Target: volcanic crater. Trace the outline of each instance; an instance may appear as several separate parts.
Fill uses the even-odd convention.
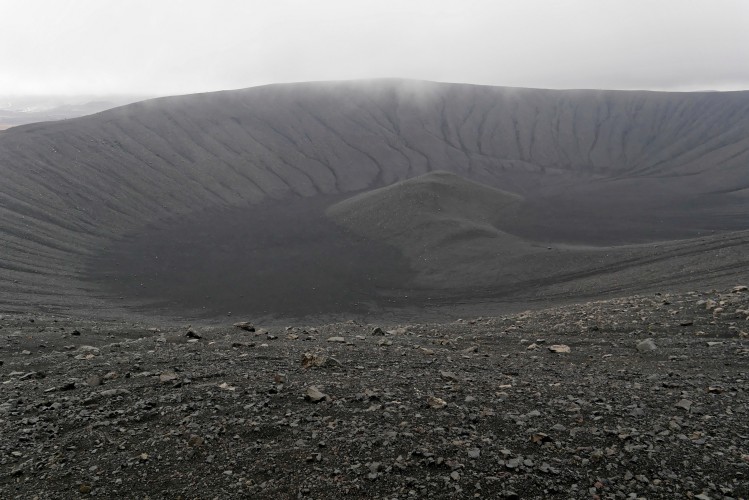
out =
[[[32,124],[0,132],[0,237],[4,250],[0,268],[0,301],[15,312],[40,307],[62,311],[93,311],[104,316],[138,313],[207,318],[231,312],[265,318],[316,315],[377,314],[412,307],[544,301],[611,294],[709,279],[720,281],[747,264],[746,247],[749,224],[749,92],[699,93],[523,89],[395,80],[270,85],[241,90],[154,99],[63,122]]]

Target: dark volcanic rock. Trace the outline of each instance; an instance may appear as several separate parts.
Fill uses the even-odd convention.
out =
[[[636,296],[448,323],[386,325],[388,337],[371,336],[372,327],[351,322],[310,327],[293,327],[272,342],[246,350],[232,347],[239,332],[230,325],[199,326],[211,342],[184,342],[183,328],[164,325],[156,332],[128,323],[74,321],[99,334],[85,340],[97,345],[64,345],[55,328],[73,321],[62,317],[38,317],[32,325],[23,316],[3,315],[3,329],[18,333],[12,340],[47,343],[47,349],[23,357],[3,348],[0,393],[0,494],[1,498],[66,497],[88,484],[91,495],[114,497],[174,495],[233,498],[278,498],[301,493],[316,498],[353,495],[370,497],[417,496],[432,498],[500,498],[515,491],[522,498],[585,496],[669,498],[679,497],[746,498],[749,460],[743,437],[749,435],[745,368],[749,347],[744,320],[714,315],[704,304],[709,299],[727,309],[749,307],[749,294],[732,290]],[[659,348],[645,356],[638,355],[632,340],[646,334]],[[571,351],[556,355],[543,348],[528,350],[528,336],[551,346],[570,345]],[[681,328],[674,317],[691,317],[700,330]],[[331,337],[345,337],[347,342],[326,342]]]

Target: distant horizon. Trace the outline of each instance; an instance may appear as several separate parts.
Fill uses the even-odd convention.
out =
[[[749,91],[749,85],[742,87],[708,88],[693,87],[653,88],[610,88],[588,86],[564,87],[524,86],[458,81],[435,80],[404,77],[382,76],[384,77],[374,77],[288,81],[283,81],[252,84],[244,86],[159,94],[158,93],[123,92],[111,93],[107,92],[97,93],[93,92],[73,93],[12,93],[0,94],[0,108],[4,100],[11,99],[42,99],[47,98],[70,99],[84,103],[83,99],[124,99],[145,100],[165,97],[237,91],[253,88],[277,85],[288,85],[345,82],[358,82],[396,80],[431,83],[460,85],[542,90],[577,91],[614,91],[621,92],[706,93],[711,92],[720,93]]]

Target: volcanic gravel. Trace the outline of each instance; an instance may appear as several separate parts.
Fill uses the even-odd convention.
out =
[[[261,325],[145,325],[46,315],[3,315],[0,326],[0,498],[331,498],[335,497],[398,498],[746,498],[749,494],[749,338],[749,292],[741,286],[732,289],[642,296],[573,305],[507,316],[465,319],[446,324],[361,325],[353,322],[313,327],[301,325],[263,329]]]

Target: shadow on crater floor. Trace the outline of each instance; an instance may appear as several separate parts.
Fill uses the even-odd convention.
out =
[[[88,277],[105,295],[117,296],[146,310],[198,318],[232,314],[282,317],[344,313],[369,313],[385,306],[399,305],[407,300],[401,291],[413,275],[407,262],[396,248],[351,234],[324,216],[324,209],[341,197],[318,197],[269,202],[246,207],[204,211],[185,218],[147,227],[139,233],[120,240],[88,262]]]

